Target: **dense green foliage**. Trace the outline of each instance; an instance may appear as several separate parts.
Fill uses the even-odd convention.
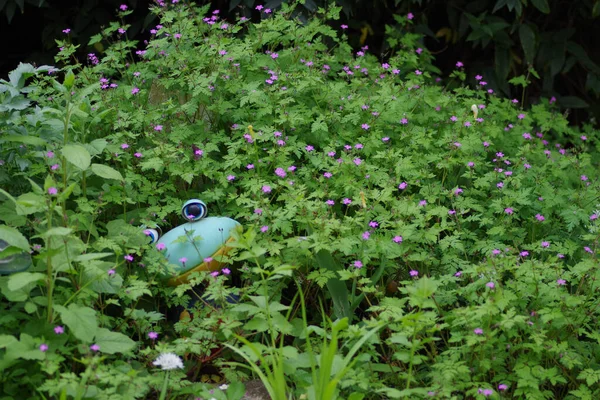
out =
[[[598,272],[598,149],[593,129],[575,130],[546,98],[524,111],[517,100],[503,99],[486,86],[487,76],[469,78],[460,67],[450,75],[449,90],[433,76],[432,56],[423,46],[409,16],[395,17],[403,32],[388,29],[393,56],[383,61],[363,49],[352,49],[338,20],[340,10],[335,7],[304,24],[291,18],[293,5],[274,13],[264,9],[261,23],[221,21],[217,11],[171,3],[151,9],[162,21],[144,51],[119,35],[116,23],[91,40],[112,43],[101,56],[90,54],[87,66],[70,62],[75,46],[63,41],[56,60],[61,69],[22,65],[0,84],[0,238],[10,244],[0,257],[31,250],[34,264],[28,271],[0,277],[0,385],[4,398],[147,398],[160,396],[240,399],[251,373],[263,379],[274,399],[455,398],[595,399],[599,397]],[[235,217],[245,229],[234,234],[233,252],[222,261],[231,265],[217,274],[197,273],[191,283],[170,288],[157,276],[169,265],[143,233],[143,226],[167,229],[179,224],[179,208],[188,198],[202,198],[212,214]],[[160,371],[151,362],[169,351],[184,358],[184,370]],[[524,91],[537,72],[514,78],[512,84]],[[177,318],[184,306],[193,317]]]

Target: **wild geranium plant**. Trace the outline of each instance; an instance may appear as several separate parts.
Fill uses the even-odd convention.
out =
[[[71,60],[75,47],[69,36],[58,44],[57,68],[21,66],[0,87],[0,238],[6,245],[0,257],[32,257],[28,270],[0,276],[0,380],[5,396],[41,398],[241,398],[253,370],[239,365],[254,366],[290,398],[315,398],[326,391],[328,398],[599,398],[598,272],[599,200],[597,134],[589,125],[576,131],[546,98],[525,111],[518,100],[500,98],[480,74],[475,87],[467,86],[462,63],[447,77],[442,77],[412,26],[412,15],[397,17],[398,26],[388,30],[392,52],[381,55],[348,45],[337,7],[319,11],[304,23],[297,19],[294,4],[273,11],[260,5],[261,21],[221,19],[219,11],[175,2],[158,2],[151,10],[161,19],[147,44],[128,41],[119,29],[126,29],[127,8],[118,10],[121,22],[113,24],[89,42],[106,48],[79,65]],[[178,226],[181,203],[201,197],[212,214],[234,217],[244,228],[233,233],[232,249],[220,271],[193,274],[189,283],[170,288],[163,277],[170,268],[160,245],[151,244],[144,230]],[[152,365],[163,353],[178,361],[168,374]],[[526,87],[534,72],[511,83]],[[304,295],[298,304],[296,283]]]

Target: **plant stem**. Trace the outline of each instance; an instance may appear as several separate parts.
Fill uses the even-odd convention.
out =
[[[167,392],[168,384],[169,371],[166,371],[165,378],[163,384],[163,385],[159,399],[160,400],[165,400]]]

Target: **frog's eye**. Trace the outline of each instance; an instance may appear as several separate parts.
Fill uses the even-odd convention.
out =
[[[182,216],[187,220],[191,222],[198,221],[203,218],[207,215],[207,208],[205,203],[200,200],[196,199],[191,199],[184,204],[182,208]]]
[[[158,231],[155,229],[150,229],[148,228],[143,230],[144,234],[149,237],[150,241],[149,244],[151,244],[156,243],[159,239],[160,235]]]

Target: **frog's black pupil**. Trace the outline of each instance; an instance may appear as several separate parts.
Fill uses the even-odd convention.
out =
[[[198,217],[201,213],[201,209],[198,205],[194,204],[188,206],[188,215],[193,215],[191,216]]]

